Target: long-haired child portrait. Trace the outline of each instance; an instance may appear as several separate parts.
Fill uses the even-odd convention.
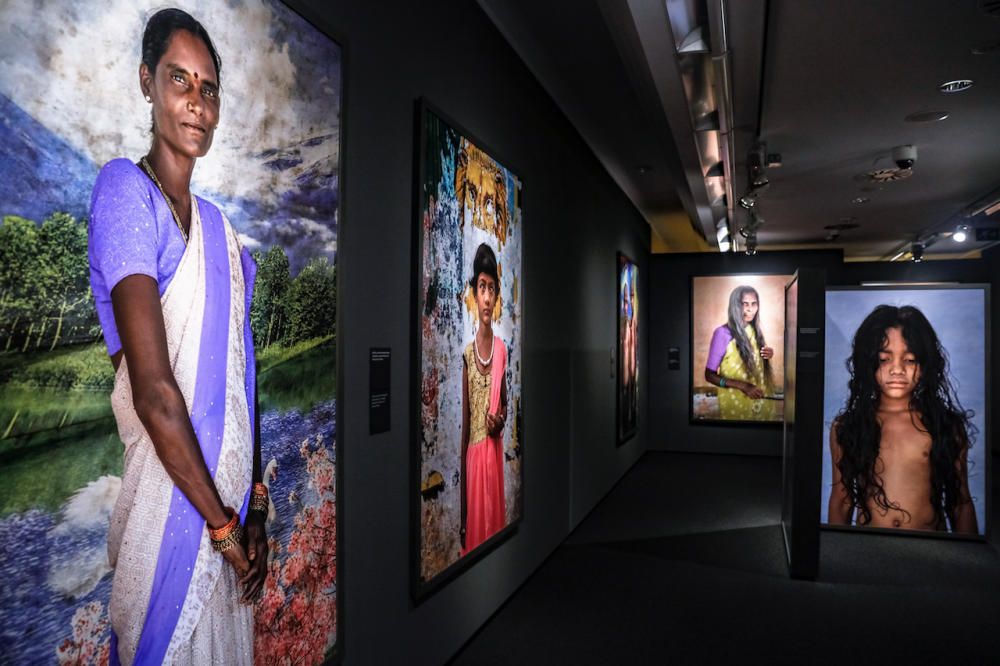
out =
[[[892,305],[882,303],[867,312],[850,341],[850,354],[846,362],[848,394],[830,424],[829,441],[827,519],[828,524],[959,533],[973,535],[981,533],[969,481],[970,457],[979,429],[973,421],[974,411],[965,408],[957,395],[960,385],[951,372],[948,354],[941,338],[921,308],[908,304]],[[980,330],[966,330],[967,335],[979,335]]]

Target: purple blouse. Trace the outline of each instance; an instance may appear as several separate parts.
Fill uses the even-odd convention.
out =
[[[124,158],[118,158],[107,163],[100,171],[92,194],[88,246],[91,284],[99,320],[103,330],[109,356],[116,353],[122,348],[114,317],[110,292],[125,277],[136,274],[148,275],[156,280],[161,298],[170,283],[185,249],[185,242],[164,198],[156,186],[137,165]]]
[[[724,324],[715,329],[711,340],[709,353],[706,363],[706,368],[714,372],[718,371],[729,343],[733,338],[732,334],[728,326]]]

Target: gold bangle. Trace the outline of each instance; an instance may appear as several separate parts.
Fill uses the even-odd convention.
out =
[[[221,539],[212,539],[211,543],[214,550],[220,553],[224,553],[242,542],[243,531],[241,526],[237,523],[234,529],[228,533],[228,535]]]
[[[253,486],[249,502],[249,511],[257,511],[266,515],[269,507],[269,492],[267,488],[263,483],[257,482]]]
[[[230,516],[230,520],[223,527],[215,529],[209,527],[208,531],[210,537],[213,542],[225,540],[233,531],[239,527],[239,516],[232,507],[224,507],[224,512]]]

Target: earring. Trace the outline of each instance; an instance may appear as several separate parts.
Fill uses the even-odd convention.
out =
[[[145,95],[145,100],[147,103],[151,103],[151,98],[149,95]]]

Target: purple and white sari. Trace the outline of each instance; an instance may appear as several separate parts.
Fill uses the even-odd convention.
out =
[[[171,664],[253,663],[252,608],[239,603],[241,592],[235,570],[212,548],[204,519],[169,477],[134,409],[128,368],[124,357],[116,375],[111,401],[125,453],[122,487],[111,520],[108,543],[109,558],[114,574],[109,612],[113,632],[112,661],[127,664]],[[238,508],[245,519],[252,477],[254,364],[248,317],[255,267],[229,224],[213,204],[194,198],[189,240],[168,280],[158,275],[170,362],[206,462],[224,504]],[[154,241],[168,237],[173,219],[162,220],[162,196],[145,181],[135,165],[116,159],[102,170],[92,201],[91,249],[92,279],[99,306],[98,282],[107,297],[121,274],[157,272],[155,268],[121,269],[114,249],[123,243],[120,234],[111,240],[105,237],[124,224],[141,236],[141,227],[149,227],[159,259],[170,244]],[[106,310],[102,317],[110,352],[118,339]]]

